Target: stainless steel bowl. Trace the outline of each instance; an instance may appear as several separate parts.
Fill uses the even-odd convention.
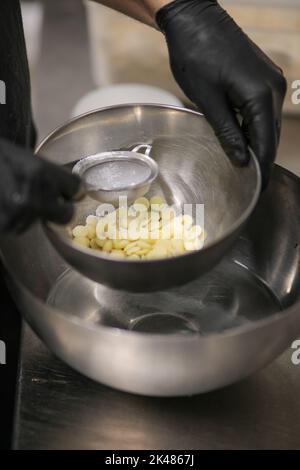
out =
[[[234,247],[217,267],[204,278],[177,289],[151,294],[128,294],[116,291],[94,283],[70,269],[49,242],[40,225],[36,225],[20,237],[7,237],[1,240],[1,256],[8,271],[12,293],[33,329],[55,354],[75,369],[95,380],[118,389],[141,394],[160,396],[190,395],[219,388],[248,376],[266,365],[285,350],[300,333],[300,179],[279,167],[275,167],[269,188],[263,194],[255,211]]]
[[[74,163],[83,155],[90,155],[100,152],[107,152],[117,148],[130,148],[139,141],[152,145],[151,156],[159,166],[159,176],[152,184],[148,193],[149,197],[158,193],[163,194],[168,204],[181,208],[185,204],[203,204],[207,237],[203,249],[180,256],[161,260],[139,261],[113,259],[91,250],[79,247],[73,243],[69,236],[69,228],[50,225],[46,227],[47,235],[57,250],[67,262],[85,276],[99,283],[118,289],[140,292],[163,289],[187,283],[210,270],[230,248],[254,209],[259,197],[261,186],[261,178],[258,164],[253,154],[248,166],[242,168],[234,166],[225,155],[211,129],[202,115],[185,109],[155,105],[127,105],[103,109],[78,117],[55,131],[42,142],[37,152],[59,164],[70,165]],[[71,226],[81,224],[87,215],[93,213],[98,204],[88,197],[76,205],[76,212]]]

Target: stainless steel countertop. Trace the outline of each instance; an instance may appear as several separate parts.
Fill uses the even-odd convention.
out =
[[[291,361],[292,348],[270,366],[246,380],[222,390],[207,394],[186,398],[148,398],[119,392],[93,382],[74,371],[54,356],[49,351],[27,326],[24,330],[21,363],[14,441],[16,449],[105,449],[109,450],[154,449],[286,449],[300,448],[300,366],[293,365]]]

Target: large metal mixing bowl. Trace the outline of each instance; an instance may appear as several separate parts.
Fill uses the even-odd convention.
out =
[[[234,166],[225,155],[211,129],[202,115],[185,109],[155,105],[127,105],[103,109],[81,116],[59,128],[43,141],[36,152],[60,164],[71,165],[83,156],[119,149],[130,148],[138,143],[144,142],[152,145],[151,156],[158,163],[159,176],[151,186],[148,196],[159,193],[164,195],[167,202],[180,208],[185,204],[203,204],[207,238],[203,249],[167,259],[135,261],[104,256],[101,252],[84,248],[74,244],[67,233],[67,228],[50,225],[46,228],[46,232],[55,247],[67,262],[85,276],[99,283],[118,289],[140,292],[159,290],[183,284],[194,279],[210,270],[230,248],[255,207],[260,193],[261,179],[257,161],[252,154],[249,165],[241,168]],[[87,197],[77,204],[75,215],[71,223],[73,227],[85,221],[86,216],[94,212],[99,203]]]
[[[266,365],[287,348],[300,332],[300,266],[299,262],[300,250],[300,179],[279,167],[275,167],[270,186],[263,195],[247,226],[232,250],[214,270],[199,280],[177,289],[151,294],[128,294],[115,291],[90,281],[67,267],[51,245],[39,224],[17,239],[9,238],[1,242],[2,258],[8,270],[13,295],[33,329],[55,354],[77,370],[96,380],[121,390],[150,395],[188,395],[215,389],[243,378]]]

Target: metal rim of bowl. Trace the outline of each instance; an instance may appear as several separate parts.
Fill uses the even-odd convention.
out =
[[[129,186],[121,186],[113,189],[105,188],[100,188],[95,185],[84,183],[88,191],[99,191],[108,193],[113,192],[125,191],[127,189],[131,190],[140,188],[153,182],[156,178],[159,172],[157,163],[152,158],[137,152],[129,151],[115,151],[109,152],[102,152],[81,158],[74,166],[72,172],[83,178],[84,173],[98,164],[106,163],[125,160],[130,161],[136,161],[141,162],[150,169],[150,175],[144,180],[138,183],[134,183]]]
[[[74,250],[78,251],[88,256],[108,260],[114,263],[131,263],[142,264],[159,263],[184,257],[192,256],[196,253],[207,250],[217,245],[227,238],[246,222],[253,211],[258,201],[261,192],[262,182],[262,177],[258,161],[253,151],[249,148],[250,154],[255,166],[257,179],[254,194],[247,208],[237,220],[220,236],[200,249],[169,258],[156,259],[150,260],[135,260],[117,259],[92,250],[91,249],[75,245],[72,240],[62,234],[60,230],[57,230],[57,224],[47,222],[43,224],[46,230],[50,230],[54,234],[59,237],[62,242]],[[203,114],[186,108],[159,104],[136,103],[134,104],[125,104],[106,107],[93,110],[76,117],[69,120],[63,125],[56,128],[47,136],[41,142],[36,149],[35,154],[38,154],[40,150],[46,142],[58,132],[64,131],[71,123],[75,122],[84,117],[98,113],[116,109],[125,108],[143,107],[154,108],[169,109],[194,115],[202,118],[206,118]]]

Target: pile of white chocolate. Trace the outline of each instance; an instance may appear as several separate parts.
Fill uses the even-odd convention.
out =
[[[191,251],[200,250],[204,245],[205,233],[202,227],[194,224],[193,219],[190,215],[177,215],[174,208],[167,205],[163,198],[159,196],[154,196],[149,200],[144,197],[139,198],[129,207],[120,207],[100,217],[93,215],[87,216],[85,225],[78,225],[72,231],[73,241],[80,246],[100,251],[104,254],[123,259],[134,260],[148,260],[178,256]]]

